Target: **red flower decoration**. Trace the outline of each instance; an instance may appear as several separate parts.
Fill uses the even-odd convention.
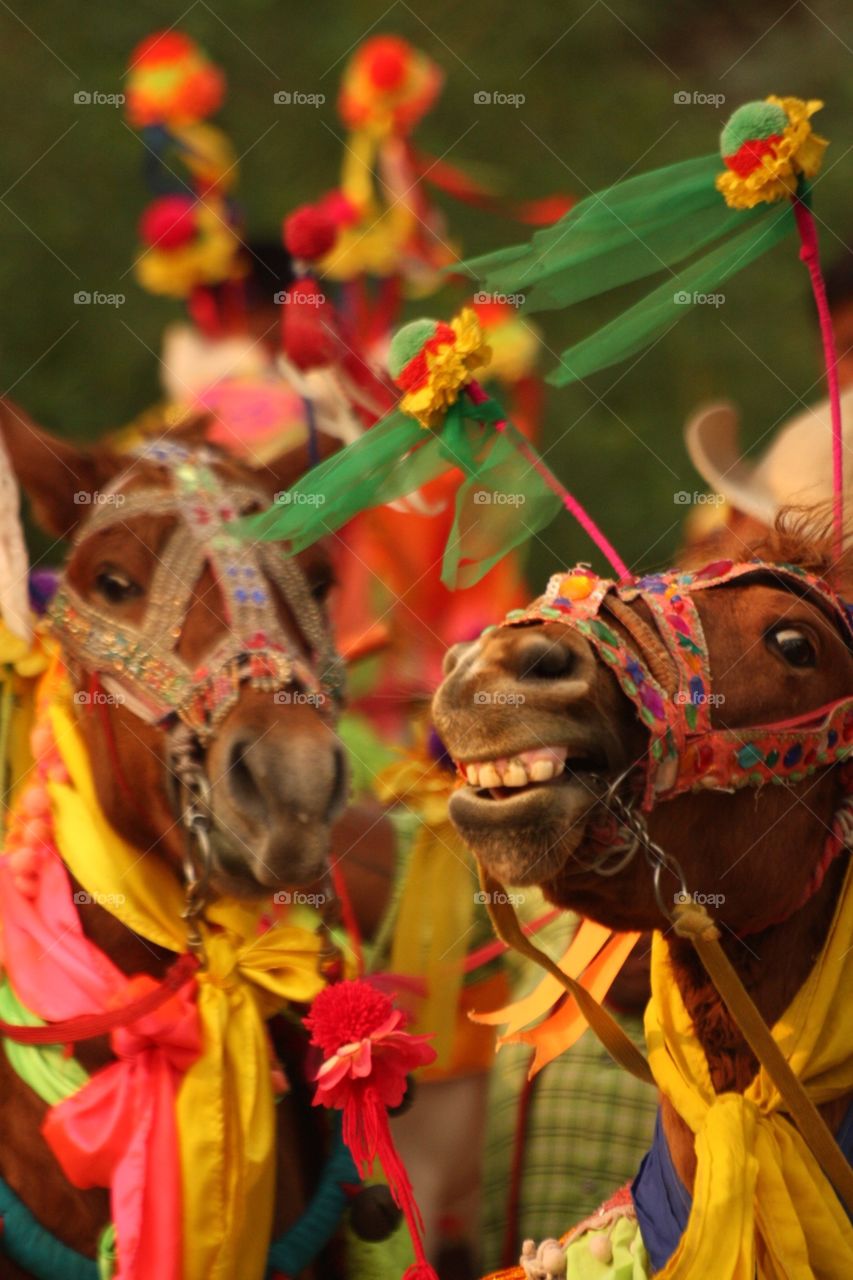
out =
[[[406,1091],[407,1073],[434,1060],[436,1055],[425,1036],[405,1033],[405,1016],[388,997],[361,979],[328,985],[315,999],[305,1023],[311,1033],[311,1043],[322,1048],[325,1060],[318,1073],[314,1104],[341,1110],[343,1137],[363,1175],[367,1173],[378,1156],[396,1202],[405,1215],[418,1262],[404,1274],[403,1280],[437,1280],[426,1260],[420,1235],[423,1224],[407,1174],[395,1149],[388,1124],[387,1108],[400,1105]]]

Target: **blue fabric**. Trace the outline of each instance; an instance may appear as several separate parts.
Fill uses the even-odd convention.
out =
[[[659,1109],[652,1146],[644,1158],[632,1186],[632,1194],[643,1241],[655,1271],[662,1269],[674,1252],[687,1225],[693,1200],[674,1167],[663,1129]],[[849,1164],[853,1165],[853,1103],[851,1103],[836,1134],[836,1140]]]
[[[632,1194],[644,1244],[655,1272],[663,1268],[675,1250],[686,1227],[692,1203],[692,1198],[675,1170],[663,1130],[660,1110],[658,1110],[653,1143],[643,1160],[632,1185]]]

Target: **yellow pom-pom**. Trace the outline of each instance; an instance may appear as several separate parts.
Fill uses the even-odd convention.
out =
[[[766,103],[781,109],[788,121],[780,136],[774,135],[764,138],[746,139],[734,153],[725,157],[727,171],[717,176],[716,185],[730,207],[741,209],[753,208],[760,203],[771,203],[796,194],[801,177],[811,179],[818,173],[828,141],[813,132],[810,119],[824,105],[818,100],[805,101],[795,97],[779,98],[771,94]]]
[[[408,361],[395,380],[405,393],[400,402],[400,409],[416,418],[425,428],[435,429],[440,427],[449,408],[458,398],[463,387],[471,382],[473,372],[489,363],[490,353],[475,313],[469,308],[465,308],[447,325],[439,324],[418,353]]]

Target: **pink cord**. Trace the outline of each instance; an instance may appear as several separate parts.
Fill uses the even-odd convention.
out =
[[[495,424],[497,430],[512,437],[513,442],[527,462],[533,467],[548,486],[561,500],[564,506],[574,517],[619,575],[621,583],[633,582],[633,576],[612,545],[591,517],[577,500],[555,476],[525,438],[512,423],[502,420]],[[489,398],[479,383],[473,380],[464,388],[474,404],[481,404]]]
[[[794,198],[792,202],[801,244],[800,257],[808,269],[817,310],[823,347],[830,404],[832,428],[834,552],[836,559],[840,558],[843,548],[843,444],[841,410],[837,366],[837,353],[825,285],[820,265],[817,228],[810,210],[799,198]]]

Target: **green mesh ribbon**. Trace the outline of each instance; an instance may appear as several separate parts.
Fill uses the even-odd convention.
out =
[[[534,470],[526,467],[512,440],[513,427],[502,430],[504,411],[490,398],[476,405],[463,393],[448,411],[440,431],[428,431],[400,411],[394,411],[356,441],[311,470],[270,509],[235,523],[237,535],[252,539],[284,541],[294,554],[338,529],[358,513],[403,498],[455,466],[464,473],[456,495],[454,520],[444,553],[441,580],[449,587],[472,587],[505,554],[551,521],[561,508],[561,502]]]
[[[721,164],[717,153],[661,168],[620,183],[585,198],[553,226],[536,233],[528,243],[469,260],[464,266],[486,291],[523,293],[527,311],[564,307],[655,274],[667,272],[666,281],[606,325],[562,353],[560,367],[547,377],[553,385],[565,385],[635,355],[680,319],[696,296],[712,291],[795,229],[791,203],[740,210],[730,208],[714,185]],[[799,198],[808,199],[805,183]]]

